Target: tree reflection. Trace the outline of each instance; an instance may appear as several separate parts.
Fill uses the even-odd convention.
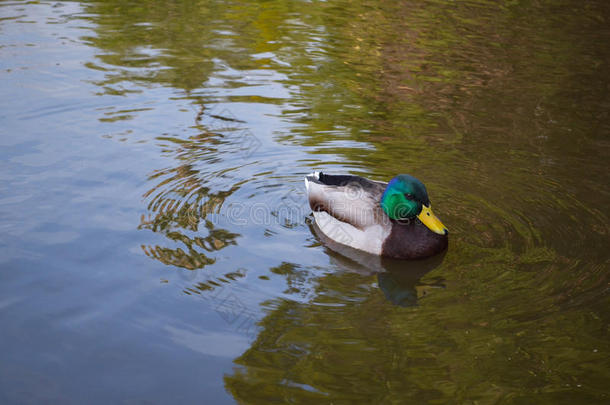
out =
[[[142,246],[143,251],[149,256],[162,262],[191,270],[203,267],[214,262],[214,259],[207,257],[206,253],[214,252],[234,243],[239,234],[218,228],[207,216],[219,213],[225,200],[240,188],[236,184],[226,190],[214,191],[208,186],[209,178],[213,179],[219,168],[209,164],[217,159],[217,145],[225,143],[218,134],[205,132],[185,140],[169,137],[157,138],[165,144],[166,152],[175,156],[178,161],[183,162],[179,166],[156,171],[147,179],[155,185],[143,195],[148,201],[148,216],[143,216],[139,228],[162,233],[170,240],[185,247],[171,248],[156,246]],[[201,237],[202,227],[208,233]]]
[[[225,378],[226,389],[241,403],[325,401],[387,403],[499,402],[538,392],[550,404],[576,377],[607,376],[608,368],[592,356],[591,347],[602,347],[608,306],[597,302],[608,283],[604,265],[607,230],[605,215],[595,208],[608,199],[598,188],[605,178],[606,126],[589,124],[607,121],[607,73],[589,43],[606,43],[597,4],[589,4],[578,17],[547,0],[518,2],[325,1],[314,4],[301,1],[202,2],[153,0],[144,3],[113,0],[87,3],[100,34],[87,40],[102,52],[91,68],[105,71],[105,79],[97,83],[105,94],[129,94],[153,83],[178,89],[200,109],[187,136],[156,136],[162,152],[173,159],[170,167],[151,173],[146,213],[139,228],[162,234],[165,243],[141,247],[147,255],[166,264],[187,269],[199,269],[214,262],[213,253],[236,243],[239,233],[219,227],[213,219],[242,186],[253,196],[263,188],[243,168],[249,161],[232,162],[236,127],[211,131],[202,119],[209,102],[202,95],[217,80],[214,96],[227,102],[281,104],[273,85],[289,87],[292,97],[282,105],[282,117],[291,126],[273,139],[311,154],[311,161],[290,162],[289,175],[320,165],[339,164],[385,180],[403,170],[424,178],[453,235],[449,255],[443,259],[443,278],[433,278],[427,273],[436,266],[393,270],[385,263],[328,250],[330,265],[325,269],[308,267],[306,258],[289,259],[283,251],[268,271],[287,281],[286,297],[263,302],[267,314],[251,347],[235,360],[236,370]],[[260,85],[247,72],[269,70],[281,76],[263,95],[229,91]],[[196,284],[191,292],[219,292],[219,286],[242,275]],[[585,42],[573,34],[585,20],[599,31]],[[261,178],[280,176],[279,169],[260,159]],[[447,285],[456,287],[430,294],[426,292]],[[564,28],[555,16],[576,25]],[[220,119],[234,127],[239,121]]]
[[[535,392],[542,401],[557,402],[575,374],[588,382],[595,373],[609,374],[598,358],[585,373],[577,363],[602,336],[592,325],[604,328],[602,304],[594,304],[597,321],[583,321],[591,307],[587,304],[568,314],[556,309],[585,283],[592,297],[601,298],[607,277],[599,276],[600,263],[575,268],[584,251],[597,257],[604,249],[606,231],[593,232],[606,216],[588,208],[587,200],[600,207],[597,189],[581,181],[592,166],[597,173],[603,132],[597,125],[589,135],[590,115],[601,116],[607,93],[607,76],[598,66],[587,62],[596,50],[574,35],[579,28],[561,26],[551,17],[563,12],[562,19],[573,23],[572,15],[548,1],[526,2],[357,2],[333,1],[322,4],[320,39],[305,56],[288,58],[292,62],[310,58],[292,76],[303,82],[298,105],[284,115],[302,124],[282,139],[312,148],[311,154],[340,154],[367,173],[387,178],[405,166],[447,187],[436,197],[456,228],[448,269],[457,269],[451,280],[462,285],[461,295],[433,294],[428,306],[410,307],[419,295],[417,281],[401,286],[390,272],[378,275],[378,285],[388,299],[408,308],[387,305],[371,291],[371,277],[355,272],[337,272],[308,279],[313,291],[304,302],[279,299],[264,303],[267,314],[260,323],[261,331],[249,349],[236,359],[236,370],[225,378],[225,385],[238,402],[411,403],[530,400]],[[289,281],[307,280],[307,273],[296,264],[281,266]],[[598,18],[606,8],[599,2],[586,11],[588,17],[577,22],[583,25]],[[600,383],[586,393],[572,391],[570,398],[600,399]],[[580,74],[599,84],[587,95],[572,90],[582,88]],[[370,260],[363,265],[329,253],[330,258],[352,268],[371,268]],[[580,152],[568,146],[575,131],[583,135]],[[573,178],[571,189],[557,183],[558,178]],[[582,165],[590,152],[598,158],[590,165]],[[590,30],[594,42],[603,29],[596,23],[598,32]],[[575,325],[590,325],[587,333]]]
[[[394,286],[387,285],[385,276],[378,275],[383,294],[379,294],[373,283],[376,275],[365,275],[343,270],[338,265],[333,272],[317,277],[315,291],[306,302],[278,299],[262,303],[268,312],[259,324],[260,332],[248,350],[234,360],[236,367],[233,373],[225,376],[225,386],[239,403],[265,403],[274,401],[304,403],[314,401],[352,401],[372,403],[381,402],[393,387],[401,385],[396,391],[400,391],[407,402],[416,390],[408,388],[413,382],[407,374],[407,364],[414,365],[424,354],[415,355],[416,349],[409,350],[405,345],[411,339],[403,337],[410,334],[419,335],[407,322],[412,316],[397,311],[405,308],[386,304],[386,299],[398,298],[398,304],[410,303],[417,278],[402,284],[390,282]],[[398,274],[385,274],[391,278]]]
[[[136,84],[159,83],[188,91],[199,88],[207,79],[214,66],[213,57],[219,50],[214,47],[213,21],[219,14],[222,5],[210,1],[203,7],[199,2],[185,1],[164,1],[128,2],[117,0],[88,2],[87,7],[90,17],[84,17],[95,21],[97,35],[85,39],[104,52],[96,56],[102,64],[89,64],[90,68],[106,71],[106,79],[97,83],[108,94],[125,94],[138,90],[130,87]]]

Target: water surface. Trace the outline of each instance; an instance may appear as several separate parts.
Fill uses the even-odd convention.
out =
[[[0,403],[272,403],[603,403],[610,400],[610,335],[608,248],[610,93],[610,5],[603,1],[327,1],[108,1],[70,2],[0,2],[0,344]],[[411,173],[426,183],[436,213],[452,233],[447,254],[421,262],[383,261],[328,246],[316,236],[304,197],[303,176],[314,170],[357,174],[386,181],[398,173]]]

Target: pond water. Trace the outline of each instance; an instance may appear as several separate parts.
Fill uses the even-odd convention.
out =
[[[610,97],[610,4],[606,1],[547,0],[325,1],[128,1],[111,0],[74,2],[0,1],[0,345],[0,403],[390,403],[565,404],[610,403],[610,286],[608,245]],[[423,262],[380,262],[364,255],[354,257],[324,244],[313,230],[302,177],[312,170],[357,174],[386,181],[400,172],[413,174],[426,184],[436,213],[451,232],[447,253]]]

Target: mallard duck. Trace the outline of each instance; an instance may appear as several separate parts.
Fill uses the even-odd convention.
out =
[[[423,183],[411,175],[403,174],[396,176],[388,183],[370,180],[359,176],[349,175],[329,175],[318,171],[304,177],[309,202],[317,226],[325,236],[337,243],[377,255],[399,259],[418,259],[428,257],[445,250],[448,244],[448,230],[432,212],[427,190]]]

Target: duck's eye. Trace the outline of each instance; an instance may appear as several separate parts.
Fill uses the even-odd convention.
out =
[[[404,194],[407,199],[412,200],[414,199],[414,196],[413,195],[409,193],[406,193]]]

